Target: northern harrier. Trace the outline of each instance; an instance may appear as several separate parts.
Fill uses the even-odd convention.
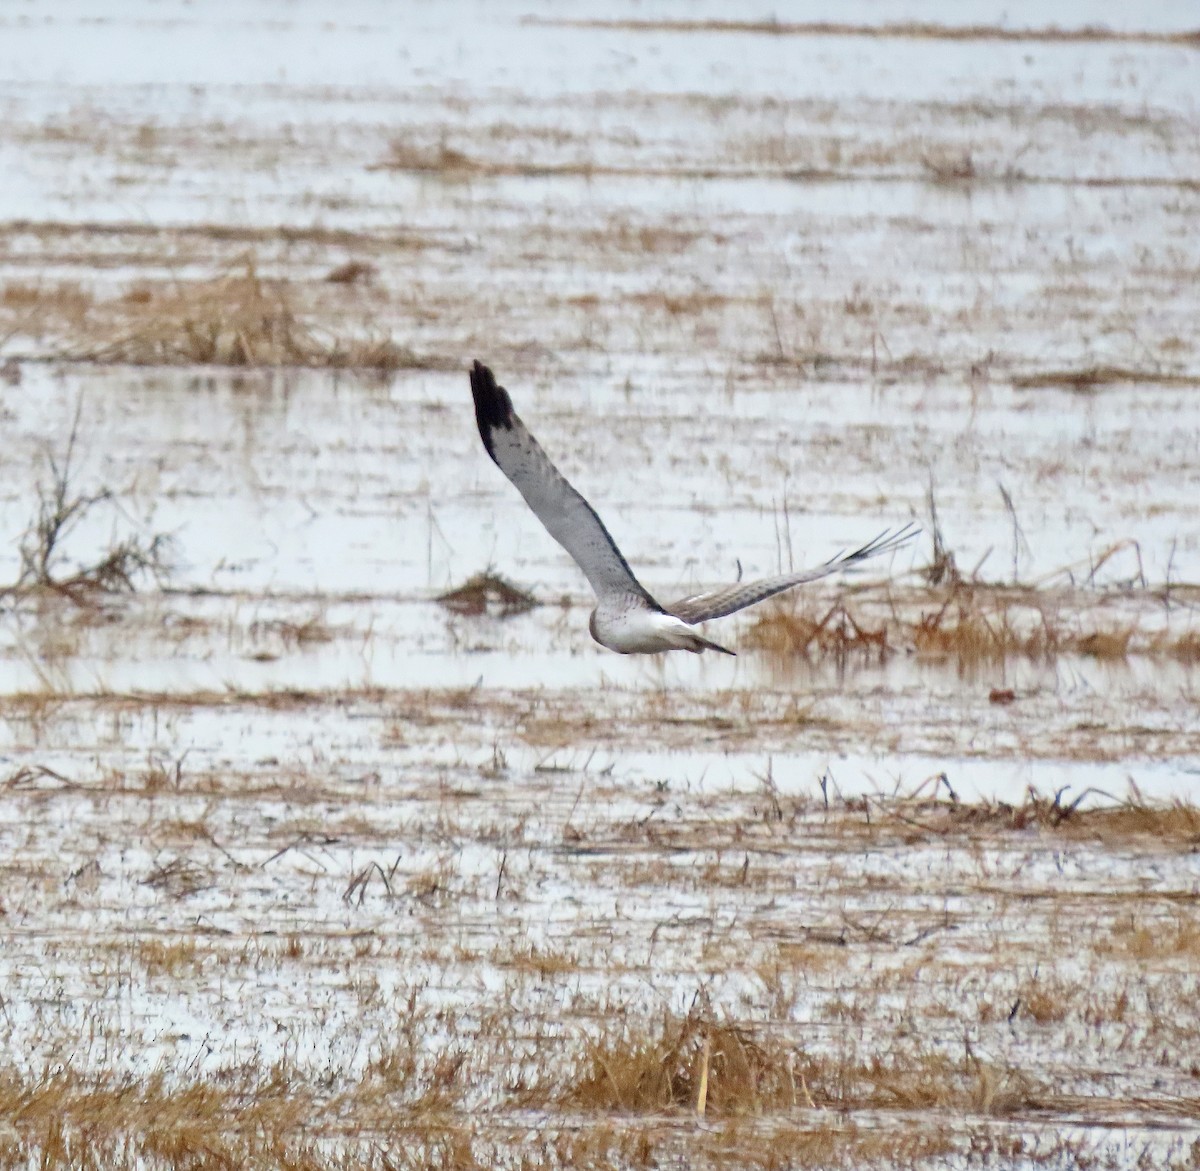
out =
[[[515,486],[547,530],[580,566],[596,594],[597,604],[588,622],[591,635],[601,645],[622,654],[656,653],[680,648],[697,654],[707,650],[735,654],[691,629],[696,624],[725,616],[792,588],[848,568],[868,559],[894,550],[920,531],[911,523],[893,533],[886,532],[854,551],[841,554],[819,567],[714,589],[661,606],[638,581],[596,512],[560,473],[514,411],[507,391],[498,385],[490,369],[475,360],[470,378],[480,436],[490,457]]]

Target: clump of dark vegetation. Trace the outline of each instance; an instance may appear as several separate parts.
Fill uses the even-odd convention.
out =
[[[359,260],[350,260],[333,268],[325,277],[326,282],[338,284],[355,284],[370,281],[378,275],[378,270],[375,265]]]
[[[925,171],[933,182],[944,185],[968,184],[979,176],[973,157],[969,151],[926,154],[922,161]]]
[[[484,164],[442,141],[433,146],[418,145],[405,138],[395,138],[390,145],[388,155],[381,165],[382,169],[441,175],[450,177],[463,176],[487,169]]]
[[[473,616],[491,614],[503,618],[529,611],[541,604],[529,593],[489,570],[473,576],[465,583],[439,596],[437,600],[448,609],[458,614]]]

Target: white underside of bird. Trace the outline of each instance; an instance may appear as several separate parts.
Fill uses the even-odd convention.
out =
[[[477,423],[487,453],[518,490],[545,527],[581,568],[598,598],[589,622],[590,635],[600,644],[621,654],[652,654],[672,650],[733,652],[696,632],[694,625],[727,615],[799,585],[851,568],[867,559],[891,552],[920,532],[912,523],[893,533],[886,532],[852,552],[844,553],[815,568],[717,588],[661,606],[640,584],[597,514],[557,469],[513,410],[508,392],[497,384],[491,370],[476,360],[470,373]]]
[[[700,653],[709,648],[728,654],[734,653],[703,637],[680,618],[661,610],[652,610],[632,598],[627,606],[602,602],[593,610],[589,623],[589,630],[594,640],[607,648],[623,654],[651,654],[677,649]]]

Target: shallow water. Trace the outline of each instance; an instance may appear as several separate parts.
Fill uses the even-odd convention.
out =
[[[486,1162],[513,1163],[528,1127],[641,1135],[663,1162],[714,1160],[706,1134],[751,1160],[753,1136],[836,1124],[846,1166],[861,1159],[851,1131],[909,1139],[944,1129],[950,1159],[1020,1132],[1029,1166],[1123,1165],[1130,1149],[1179,1166],[1193,1147],[1197,853],[1187,830],[1115,829],[1026,805],[1028,790],[1083,807],[1195,798],[1200,784],[1200,684],[1196,664],[1143,650],[1194,631],[1200,557],[1195,49],[1148,40],[1053,42],[576,28],[524,4],[412,8],[401,22],[375,6],[166,6],[135,20],[101,4],[0,14],[0,363],[6,475],[0,490],[0,581],[19,577],[22,541],[79,413],[70,484],[81,495],[108,493],[67,537],[63,574],[129,537],[170,536],[169,572],[128,597],[5,596],[0,613],[0,834],[5,862],[0,1064],[24,1078],[57,1061],[90,1074],[208,1081],[284,1062],[296,1094],[357,1092],[415,996],[423,1059],[468,1053],[450,1114]],[[946,544],[966,578],[1035,584],[1065,630],[1137,628],[1137,654],[936,660],[900,639],[887,654],[790,657],[755,647],[753,611],[710,628],[739,655],[624,660],[589,641],[587,585],[480,448],[465,375],[472,357],[490,362],[544,448],[595,506],[648,588],[664,601],[722,581],[816,563],[916,517],[926,536],[844,585],[820,582],[799,601],[818,616],[841,598],[874,624],[901,607],[914,621],[940,604],[919,572],[930,560],[930,483]],[[522,1114],[509,1087],[586,1065],[588,1041],[685,1013],[701,994],[713,1014],[804,1062],[950,1063],[977,1090],[926,1108],[833,1096],[704,1129],[544,1102]],[[78,360],[131,325],[123,298],[246,270],[286,286],[296,315],[322,338],[389,335],[426,367],[387,374],[126,365]],[[531,592],[540,606],[514,618],[451,614],[436,596],[489,567]],[[397,1124],[365,1111],[312,1127],[336,1154],[346,1132],[381,1143]],[[947,20],[1037,26],[1041,9],[974,4]],[[1131,10],[1093,2],[1071,19],[1124,29]],[[1187,29],[1189,6],[1160,5],[1140,31]],[[891,23],[915,17],[904,5],[867,6],[838,19]],[[1004,1118],[984,1087],[1036,1085]],[[348,259],[376,269],[345,288],[323,278]],[[641,4],[592,14],[609,21],[678,13]],[[1014,824],[996,801],[1043,812]]]

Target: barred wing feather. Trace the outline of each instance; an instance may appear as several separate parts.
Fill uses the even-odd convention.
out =
[[[870,542],[855,550],[840,554],[821,566],[753,581],[721,587],[666,604],[664,609],[691,625],[726,616],[797,586],[852,568],[871,558],[893,552],[918,534],[920,529],[911,523],[894,533],[886,531]]]

